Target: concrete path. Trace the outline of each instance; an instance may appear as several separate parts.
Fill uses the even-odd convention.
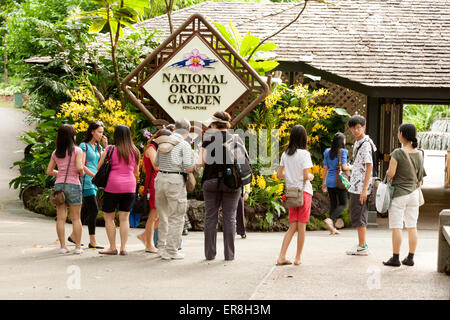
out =
[[[21,158],[23,154],[14,154],[7,151],[20,149],[15,137],[25,128],[13,124],[21,121],[23,115],[19,110],[0,109],[0,136],[6,144],[1,161],[0,204],[0,299],[194,299],[244,300],[251,299],[414,299],[450,299],[450,277],[436,272],[437,256],[437,230],[420,230],[415,267],[386,268],[381,263],[391,255],[391,233],[386,227],[388,219],[379,219],[380,228],[368,230],[368,243],[372,253],[366,257],[347,256],[344,252],[356,243],[356,232],[348,228],[338,236],[329,236],[327,231],[307,232],[302,266],[274,267],[284,233],[249,233],[247,239],[236,238],[236,260],[229,262],[224,262],[222,236],[219,232],[217,258],[213,261],[205,261],[203,254],[203,233],[191,232],[183,238],[183,248],[186,258],[180,261],[163,261],[154,254],[145,253],[143,245],[135,238],[142,229],[131,229],[128,245],[129,256],[100,256],[96,250],[88,249],[80,256],[71,254],[59,255],[54,219],[32,213],[24,209],[15,192],[8,189],[7,181],[15,176],[15,172],[8,169],[12,160]],[[97,241],[101,244],[107,244],[105,228],[97,227]],[[88,244],[88,227],[83,225],[83,243]],[[400,257],[408,253],[406,233]],[[288,252],[288,257],[293,258],[295,251],[295,238]],[[66,224],[66,236],[71,232],[71,224]]]
[[[274,267],[284,233],[249,233],[247,239],[236,238],[236,260],[231,262],[224,262],[222,234],[218,235],[218,253],[215,261],[205,261],[203,254],[203,233],[194,231],[183,237],[185,261],[163,261],[154,254],[145,253],[143,245],[134,237],[142,230],[131,229],[127,256],[101,256],[95,250],[87,249],[80,257],[72,254],[59,255],[54,220],[24,210],[19,200],[5,202],[0,212],[0,299],[196,299],[242,300],[253,299],[416,299],[450,299],[450,277],[436,272],[437,254],[437,232],[433,230],[419,230],[420,240],[415,260],[415,267],[386,268],[380,263],[391,255],[391,232],[385,228],[369,229],[367,238],[372,254],[366,257],[348,256],[344,252],[356,243],[355,230],[347,229],[339,236],[329,236],[327,231],[307,232],[302,266]],[[107,240],[104,228],[99,227],[96,232],[99,243],[106,244]],[[405,240],[402,246],[401,257],[405,256],[408,251],[405,231]],[[287,253],[292,259],[295,254],[295,240]],[[88,243],[87,227],[83,225],[83,242]],[[66,226],[67,236],[71,230],[71,224]]]

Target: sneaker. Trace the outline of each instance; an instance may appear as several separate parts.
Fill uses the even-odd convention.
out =
[[[408,257],[406,257],[403,261],[402,259],[402,264],[405,265],[410,266],[414,266],[414,262],[413,259],[408,259]]]
[[[347,255],[360,255],[367,256],[369,252],[368,249],[368,245],[366,244],[362,247],[358,245],[355,246],[351,249],[346,252]]]
[[[59,253],[60,254],[64,254],[69,253],[69,250],[64,248],[60,248]]]
[[[384,262],[383,260],[383,264],[386,266],[400,267],[401,265],[399,260],[394,259],[394,257],[391,257],[388,261]]]
[[[83,251],[80,247],[80,249],[76,249],[74,250],[74,254],[81,255],[79,254],[83,253]]]
[[[184,254],[178,252],[176,253],[172,255],[171,254],[171,259],[177,260],[181,260],[184,259]]]
[[[176,260],[180,260],[184,259],[184,254],[178,253],[178,252],[174,254],[170,254],[166,252],[164,252],[161,257],[161,258],[165,260],[169,260],[173,259]]]
[[[169,254],[164,250],[160,255],[161,258],[165,260],[171,260],[171,255]]]
[[[165,253],[165,249],[164,248],[162,249],[158,249],[158,252],[157,253],[159,257],[162,257]]]

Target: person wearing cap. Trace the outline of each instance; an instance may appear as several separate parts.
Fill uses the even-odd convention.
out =
[[[185,180],[186,172],[193,172],[194,168],[194,164],[192,150],[190,144],[185,141],[190,131],[190,124],[188,120],[184,119],[175,122],[175,132],[169,136],[161,136],[154,140],[158,145],[158,150],[155,159],[155,163],[159,170],[158,174],[155,180],[155,205],[159,215],[158,238],[158,252],[161,257],[166,260],[175,259],[183,259],[184,255],[178,252],[178,250],[184,225],[184,218],[187,208],[187,194]]]
[[[226,112],[219,111],[214,113],[213,117],[206,121],[204,125],[212,127],[207,130],[202,144],[201,153],[198,166],[204,167],[202,182],[203,192],[205,203],[205,221],[204,232],[205,238],[204,247],[206,260],[211,260],[215,259],[219,208],[222,207],[222,224],[224,244],[224,252],[225,260],[234,260],[235,252],[234,242],[236,230],[236,214],[241,193],[241,188],[236,189],[232,189],[226,186],[221,178],[221,174],[224,169],[224,160],[227,156],[225,147],[222,144],[233,137],[229,131],[231,116]]]

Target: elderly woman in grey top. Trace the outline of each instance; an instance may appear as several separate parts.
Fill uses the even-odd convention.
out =
[[[423,166],[424,162],[423,153],[417,149],[416,127],[412,124],[406,123],[400,126],[398,132],[398,138],[403,147],[395,149],[392,153],[387,175],[394,188],[393,198],[389,211],[389,226],[392,230],[393,256],[387,261],[382,263],[385,265],[398,267],[401,265],[399,259],[399,254],[402,241],[402,230],[404,224],[408,231],[409,245],[409,254],[401,263],[410,266],[414,265],[413,259],[417,244],[417,221],[419,213],[420,199],[421,194],[420,187],[426,174]]]
[[[155,181],[155,205],[160,219],[158,229],[158,248],[160,256],[165,260],[176,259],[183,259],[184,255],[178,252],[178,247],[180,242],[184,224],[184,218],[187,208],[187,196],[185,178],[187,172],[193,172],[194,166],[193,155],[191,147],[189,143],[185,141],[189,133],[190,127],[189,121],[185,120],[180,120],[175,123],[175,132],[169,136],[161,136],[154,140],[158,145],[158,150],[156,154],[155,163],[159,171]]]

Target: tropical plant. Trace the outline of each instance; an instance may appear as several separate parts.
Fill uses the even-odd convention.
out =
[[[105,127],[105,135],[110,138],[112,137],[115,127],[119,124],[123,124],[131,127],[135,119],[135,115],[127,112],[120,102],[111,98],[103,102],[98,101],[92,89],[88,87],[82,87],[78,90],[72,90],[67,93],[71,96],[71,102],[62,104],[60,110],[56,115],[57,118],[64,119],[64,122],[72,124],[77,132],[77,133],[86,132],[90,123],[94,121],[102,121]]]
[[[259,46],[260,42],[259,38],[253,35],[249,30],[243,38],[231,20],[229,23],[229,30],[223,25],[217,22],[212,21],[213,23],[221,34],[227,41],[250,65],[254,70],[263,75],[277,67],[279,63],[275,59],[276,55],[272,52],[278,47],[275,43],[266,43],[263,45]]]
[[[345,109],[337,108],[321,105],[320,99],[328,93],[325,89],[314,90],[307,85],[300,84],[289,87],[285,84],[280,84],[272,93],[266,97],[265,102],[260,104],[248,115],[244,118],[243,125],[252,130],[268,129],[267,130],[278,129],[280,155],[285,149],[289,141],[289,135],[293,126],[300,124],[304,126],[308,134],[308,150],[311,152],[313,163],[321,163],[323,156],[323,151],[330,146],[334,134],[339,131],[343,133],[347,119],[350,116]]]
[[[148,6],[148,0],[91,0],[91,2],[99,6],[99,9],[83,12],[70,16],[67,20],[76,19],[86,19],[90,21],[89,33],[96,34],[100,32],[106,26],[108,30],[110,41],[112,63],[113,63],[114,76],[118,93],[122,104],[125,104],[124,96],[122,92],[116,53],[118,48],[119,40],[123,35],[123,26],[129,27],[131,29],[136,30],[133,26],[133,24],[141,20],[141,17],[144,12],[144,8]]]
[[[275,213],[279,219],[282,214],[286,212],[286,210],[281,203],[281,196],[284,191],[284,183],[278,179],[276,173],[273,173],[272,176],[265,177],[258,171],[258,164],[254,168],[253,178],[251,184],[251,190],[248,201],[248,205],[254,208],[264,207],[265,209],[264,218],[262,226],[265,230],[269,229],[273,224]]]
[[[422,105],[406,104],[403,108],[403,123],[413,123],[416,127],[419,132],[424,132],[430,130],[432,124],[435,118],[446,117],[450,117],[450,106],[446,105]]]

